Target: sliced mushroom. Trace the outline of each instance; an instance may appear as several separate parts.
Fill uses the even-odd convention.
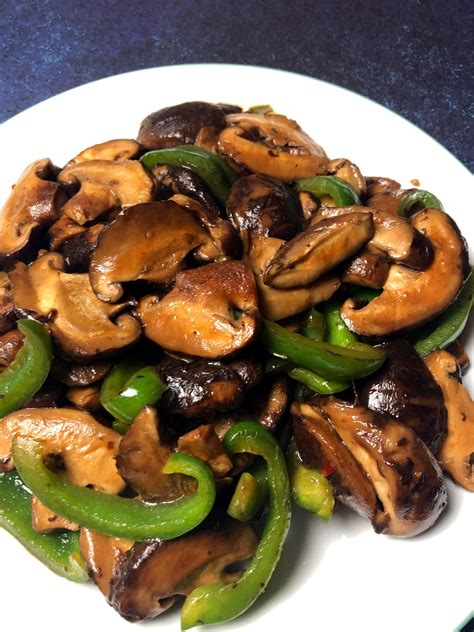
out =
[[[167,361],[160,366],[160,376],[168,388],[161,398],[161,405],[168,413],[180,415],[187,418],[205,417],[214,413],[238,408],[242,403],[244,395],[244,385],[238,374],[230,367],[220,362],[211,362],[202,360],[189,363],[180,363],[172,361]]]
[[[139,143],[149,149],[172,147],[184,144],[193,144],[199,131],[204,127],[212,127],[222,130],[226,124],[225,112],[221,106],[205,102],[188,102],[161,109],[148,115],[141,123],[137,139]]]
[[[440,349],[433,352],[425,359],[426,365],[442,391],[447,411],[447,436],[437,456],[442,468],[451,475],[454,481],[469,491],[474,492],[474,403],[461,381],[457,361],[449,352]]]
[[[136,205],[123,210],[117,217],[101,234],[91,260],[89,272],[92,288],[102,301],[115,302],[121,298],[123,291],[121,283],[141,279],[166,285],[172,282],[183,265],[184,259],[188,253],[209,240],[208,234],[193,218],[191,214],[172,201]]]
[[[294,237],[303,227],[303,216],[296,192],[275,178],[260,174],[256,174],[238,179],[231,189],[226,202],[226,213],[243,238],[247,232],[255,235],[288,240]]]
[[[63,214],[48,230],[48,235],[50,243],[50,250],[59,250],[65,241],[86,231],[86,227],[80,225]]]
[[[454,356],[459,367],[462,376],[470,369],[471,363],[469,356],[467,352],[458,339],[456,339],[445,348],[450,354]]]
[[[235,352],[249,344],[258,333],[260,317],[258,309],[257,289],[252,271],[239,261],[224,261],[217,263],[212,263],[200,268],[181,272],[176,277],[175,287],[161,301],[156,297],[146,297],[139,304],[139,314],[145,328],[145,335],[168,351],[177,352],[207,358],[220,358]]]
[[[51,374],[60,382],[70,387],[83,386],[88,386],[97,382],[105,378],[113,366],[112,362],[104,360],[91,362],[90,364],[84,365],[67,362],[57,357],[53,359],[51,370]]]
[[[81,528],[79,541],[81,553],[87,564],[89,574],[102,593],[107,597],[109,593],[110,583],[115,574],[121,559],[127,551],[131,549],[134,544],[133,541],[110,536],[85,528]]]
[[[79,486],[91,486],[96,490],[111,494],[119,494],[124,486],[124,482],[118,472],[115,461],[121,437],[118,433],[96,421],[92,416],[85,412],[70,408],[25,408],[10,414],[0,420],[0,471],[11,471],[14,465],[10,450],[14,436],[29,436],[42,442],[46,453],[59,457],[67,472],[68,480]]]
[[[90,359],[115,352],[134,343],[140,337],[141,329],[139,322],[128,314],[120,314],[127,304],[110,305],[99,300],[93,291],[87,274],[68,274],[63,271],[63,258],[57,253],[46,253],[29,266],[19,262],[10,274],[13,301],[17,310],[23,313],[30,313],[40,317],[47,317],[52,334],[63,351],[68,357],[80,359]],[[110,320],[116,317],[115,321]]]
[[[371,193],[370,189],[365,203],[372,208],[388,213],[393,216],[397,216],[397,212],[402,198],[409,192],[405,189],[396,188],[382,191],[378,193]]]
[[[265,404],[258,417],[257,422],[273,432],[275,431],[287,408],[289,398],[288,385],[288,379],[284,376],[280,376],[274,380],[270,387]]]
[[[434,524],[447,504],[447,493],[441,470],[435,459],[424,443],[411,429],[398,422],[392,417],[330,397],[319,399],[319,405],[322,412],[329,420],[340,437],[372,481],[382,508],[378,508],[373,521],[374,528],[377,532],[404,537],[413,536],[423,532]]]
[[[11,297],[11,290],[10,281],[7,273],[0,271],[0,335],[10,330],[14,327],[15,321],[14,306]]]
[[[24,336],[18,329],[14,329],[0,336],[0,366],[5,367],[9,366],[15,358],[17,353],[23,345]]]
[[[103,224],[97,224],[65,240],[62,246],[62,252],[64,259],[66,270],[69,272],[88,272],[91,259],[99,238],[105,227]]]
[[[213,218],[218,218],[220,214],[219,209],[207,186],[201,178],[193,171],[187,168],[168,165],[160,165],[151,170],[157,182],[156,195],[157,199],[167,199],[173,195],[180,194],[189,197],[202,205]]]
[[[367,198],[369,198],[376,195],[376,194],[385,193],[396,189],[400,189],[401,184],[396,181],[389,178],[383,177],[367,177],[366,175],[365,179],[367,188],[366,194]]]
[[[283,246],[270,261],[266,267],[263,276],[264,283],[278,289],[286,289],[307,286],[314,281],[359,250],[374,235],[374,227],[371,213],[348,213],[343,215],[323,220],[314,225],[310,226]]]
[[[38,391],[25,403],[24,408],[47,408],[60,407],[66,404],[64,387],[51,376],[47,378],[47,379],[39,391]]]
[[[137,543],[122,559],[111,584],[109,602],[124,618],[130,621],[138,621],[152,619],[168,609],[176,600],[176,596],[181,594],[188,595],[196,586],[220,583],[230,583],[237,580],[242,573],[226,569],[251,557],[255,552],[258,542],[254,531],[248,524],[228,521],[207,529],[193,532],[172,540],[144,542]]]
[[[176,499],[195,489],[195,480],[178,474],[166,475],[161,470],[172,453],[172,447],[161,437],[164,433],[156,411],[148,405],[138,414],[122,439],[117,456],[117,466],[121,475],[128,485],[146,501],[167,501]]]
[[[203,424],[178,438],[178,451],[194,456],[207,463],[217,478],[222,478],[233,468],[233,464],[223,447],[221,442],[214,429],[211,424]]]
[[[49,533],[56,530],[61,530],[78,531],[80,527],[77,523],[72,522],[48,509],[36,496],[32,495],[31,505],[32,525],[34,530],[40,533]]]
[[[228,155],[236,162],[255,172],[272,176],[284,181],[290,181],[300,178],[308,177],[327,172],[328,160],[324,150],[309,137],[295,122],[283,116],[272,113],[266,114],[239,113],[227,115],[227,126],[220,134],[218,143],[219,149],[224,155]]]
[[[55,182],[56,170],[49,159],[43,159],[34,162],[26,168],[15,185],[0,213],[0,259],[13,256],[18,257],[25,250],[33,236],[37,228],[50,226],[59,216],[59,210],[66,198],[59,184]]]
[[[342,282],[378,289],[382,289],[388,275],[391,263],[388,257],[382,252],[367,246],[361,250],[345,269],[341,276]]]
[[[96,144],[82,151],[67,163],[66,168],[86,161],[95,160],[101,160],[114,161],[118,162],[133,159],[137,157],[141,150],[140,144],[136,141],[132,139],[114,139],[102,143]]]
[[[457,296],[469,271],[465,243],[455,223],[443,212],[433,208],[418,212],[412,219],[414,227],[425,235],[431,243],[434,253],[433,263],[425,270],[417,271],[395,264],[391,266],[382,294],[361,309],[357,309],[353,300],[347,300],[342,307],[341,315],[349,328],[359,334],[369,336],[382,336],[399,332],[421,325],[446,309]]]
[[[237,374],[239,376],[247,390],[252,389],[264,379],[265,375],[265,367],[262,359],[256,356],[250,356],[246,355],[245,357],[231,361],[229,365]]]
[[[330,466],[333,471],[328,477],[334,487],[337,497],[345,504],[364,517],[374,520],[377,509],[377,498],[374,486],[368,475],[340,437],[328,419],[318,407],[307,404],[294,402],[291,407],[293,419],[293,428],[299,454],[307,467],[320,471]]]
[[[345,158],[341,158],[339,159],[334,159],[329,161],[328,166],[328,173],[337,177],[347,182],[355,190],[359,197],[363,198],[366,193],[366,181],[359,168],[349,160]]]
[[[153,180],[139,161],[133,160],[118,161],[106,160],[90,160],[71,165],[62,170],[57,178],[60,183],[73,189],[80,185],[79,189],[62,209],[62,213],[66,215],[81,225],[93,220],[113,208],[134,205],[151,201],[153,197],[154,187]]]
[[[446,423],[447,415],[441,390],[430,374],[423,361],[409,343],[404,340],[398,339],[381,345],[387,353],[387,359],[378,371],[356,384],[361,404],[373,410],[391,415],[403,424],[408,426],[425,442],[432,452],[436,455],[446,436]]]
[[[91,386],[87,386],[73,387],[67,390],[66,395],[67,399],[77,408],[91,412],[96,412],[101,408],[100,395],[100,390],[98,386],[93,385]]]

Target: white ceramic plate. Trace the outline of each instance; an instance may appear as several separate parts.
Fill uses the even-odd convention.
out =
[[[474,244],[472,212],[468,205],[474,194],[471,175],[450,153],[419,129],[388,110],[353,93],[318,80],[281,71],[250,67],[217,65],[194,65],[149,69],[104,79],[63,93],[25,111],[0,126],[0,199],[4,200],[23,168],[34,159],[47,156],[60,166],[86,146],[113,138],[135,137],[141,120],[153,110],[188,100],[204,100],[249,105],[266,103],[295,119],[333,157],[350,157],[366,175],[390,176],[408,187],[414,178],[440,198],[469,241]],[[428,533],[406,541],[374,534],[368,522],[344,509],[338,509],[332,521],[325,527],[296,509],[283,555],[265,595],[239,620],[213,628],[220,631],[281,630],[304,630],[384,632],[446,632],[454,629],[474,607],[472,576],[473,552],[474,496],[449,484],[449,509]],[[130,630],[131,626],[110,608],[96,588],[63,581],[41,565],[7,534],[0,530],[0,576],[1,622],[3,629],[42,630]],[[165,614],[147,627],[176,632],[179,628],[179,612]],[[474,340],[470,335],[469,352],[474,357]]]

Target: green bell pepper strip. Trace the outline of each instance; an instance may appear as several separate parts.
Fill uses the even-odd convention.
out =
[[[247,472],[243,472],[238,481],[235,490],[228,507],[227,512],[232,518],[245,522],[250,521],[262,507],[268,495],[267,467],[263,461],[257,461]]]
[[[32,528],[31,500],[31,493],[27,490],[16,472],[5,472],[0,474],[0,526],[10,533],[33,555],[55,573],[72,581],[79,582],[84,582],[88,580],[86,564],[81,555],[80,550],[78,533],[69,531],[46,534],[39,533]]]
[[[411,208],[416,205],[420,205],[424,208],[433,208],[444,211],[444,207],[438,198],[428,191],[419,189],[415,189],[408,192],[401,200],[396,213],[400,216],[406,217],[410,215]]]
[[[265,373],[270,374],[281,373],[288,369],[289,369],[294,365],[286,359],[279,358],[272,356],[267,359],[265,363]]]
[[[329,395],[344,391],[350,386],[351,382],[327,379],[307,369],[298,367],[288,371],[289,377],[305,385],[317,393],[323,395]]]
[[[235,618],[247,610],[264,590],[270,579],[280,556],[289,527],[291,512],[290,491],[285,459],[278,441],[269,431],[253,421],[243,421],[235,425],[227,431],[223,441],[224,447],[229,453],[248,452],[265,458],[268,475],[269,497],[269,514],[260,542],[253,558],[239,580],[231,584],[220,583],[196,588],[186,599],[183,606],[181,623],[183,631],[198,625],[220,623]]]
[[[457,298],[447,309],[439,319],[427,329],[425,328],[424,332],[413,344],[414,348],[421,357],[425,357],[434,350],[440,348],[445,348],[461,334],[468,320],[473,303],[474,287],[474,269],[473,267],[471,273],[463,288]]]
[[[331,344],[344,347],[348,347],[355,343],[359,342],[358,337],[349,330],[341,317],[340,312],[342,301],[336,298],[332,298],[324,303],[324,315],[326,319],[327,331],[326,340]]]
[[[161,380],[156,370],[151,366],[143,366],[143,362],[132,360],[126,360],[115,367],[105,379],[101,387],[100,398],[102,406],[114,417],[120,421],[114,425],[114,429],[123,434],[141,410],[148,405],[155,405],[167,387]]]
[[[297,504],[314,515],[323,522],[328,522],[332,515],[335,503],[333,487],[326,477],[316,470],[308,468],[304,465],[298,453],[294,440],[292,440],[286,454],[287,458],[287,463],[291,489],[293,498]]]
[[[41,387],[49,374],[52,358],[52,343],[49,335],[41,324],[32,320],[22,319],[17,322],[18,329],[25,337],[22,345],[11,364],[0,373],[0,417],[3,417],[24,405]]]
[[[230,188],[237,179],[237,175],[223,158],[203,148],[192,145],[182,145],[173,148],[153,150],[144,154],[140,159],[143,165],[150,170],[157,165],[169,165],[189,168],[197,174],[208,186],[212,192],[221,202],[225,203],[229,193]]]
[[[387,353],[381,349],[360,343],[356,349],[335,346],[328,343],[315,341],[298,334],[291,332],[271,321],[265,321],[265,325],[260,339],[265,349],[276,356],[286,358],[291,361],[297,366],[308,369],[328,379],[345,380],[349,381],[367,376],[377,370],[383,363]]]
[[[138,541],[153,538],[166,540],[175,538],[191,530],[200,524],[212,509],[216,494],[215,480],[211,470],[205,463],[194,457],[179,453],[173,453],[163,468],[165,474],[179,473],[196,478],[198,485],[198,491],[173,502],[152,504],[136,499],[111,495],[75,485],[49,470],[43,463],[42,448],[41,443],[29,437],[16,436],[11,447],[16,467],[22,480],[33,493],[51,510],[83,526],[105,534]]]
[[[334,202],[338,207],[344,206],[357,205],[361,204],[360,198],[351,185],[344,180],[336,176],[316,176],[295,181],[295,187],[298,192],[308,191],[314,194],[320,199],[326,196],[330,196]]]
[[[322,341],[325,339],[326,331],[326,322],[324,316],[314,308],[312,308],[305,320],[302,327],[301,334],[308,338],[318,341]]]

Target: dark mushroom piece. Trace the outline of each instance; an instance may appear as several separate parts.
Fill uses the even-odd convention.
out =
[[[237,571],[227,570],[236,564],[250,558],[255,552],[258,542],[252,527],[244,523],[226,521],[208,529],[196,531],[172,540],[137,543],[121,560],[115,575],[110,584],[109,603],[128,621],[141,621],[154,618],[166,610],[175,603],[177,596],[190,594],[197,586],[219,583],[230,583],[237,580],[241,573]]]
[[[187,254],[210,239],[206,232],[185,209],[171,201],[163,201],[132,206],[121,211],[115,220],[107,226],[99,236],[98,243],[91,258],[89,273],[92,288],[102,301],[115,302],[120,299],[123,293],[122,283],[141,279],[166,286],[174,280],[176,274],[182,267]]]
[[[441,389],[432,377],[424,362],[409,343],[401,339],[382,344],[388,358],[378,371],[356,384],[361,405],[379,412],[389,414],[412,429],[427,445],[432,452],[436,455],[445,438],[447,423],[447,414]]]
[[[132,541],[110,536],[82,527],[80,531],[80,547],[81,553],[87,565],[89,574],[102,593],[107,597],[109,593],[110,583],[116,572],[120,561],[124,554],[132,548],[134,542]]]
[[[65,215],[62,215],[59,219],[52,224],[48,231],[49,244],[50,250],[60,250],[61,246],[69,239],[87,230],[87,228],[76,223],[76,222]]]
[[[223,447],[223,446],[212,425],[208,424],[203,424],[183,435],[178,440],[178,451],[184,453],[194,456],[207,463],[213,472],[216,478],[223,478],[233,468],[233,464]]]
[[[9,366],[15,358],[17,353],[23,345],[24,336],[18,329],[14,329],[0,336],[0,366],[5,367]]]
[[[345,302],[341,310],[341,315],[349,329],[363,336],[383,336],[407,330],[419,326],[444,311],[456,297],[469,273],[466,245],[454,221],[444,212],[434,209],[427,209],[412,216],[413,227],[423,233],[431,243],[434,255],[433,263],[426,269],[421,271],[412,270],[403,265],[392,264],[381,294],[362,309],[357,309],[357,305],[350,299]]]
[[[341,279],[343,283],[349,283],[377,289],[382,289],[389,272],[391,263],[386,254],[366,245],[357,255],[342,272]]]
[[[65,240],[62,245],[61,251],[64,257],[65,267],[68,272],[88,272],[91,258],[97,245],[99,238],[105,227],[104,224],[96,224]]]
[[[69,274],[64,272],[64,263],[60,253],[46,253],[29,266],[19,262],[9,275],[12,286],[12,298],[17,312],[31,314],[44,319],[47,318],[51,332],[64,354],[68,357],[80,360],[91,360],[101,356],[113,354],[137,341],[141,334],[141,325],[131,314],[123,313],[128,304],[107,304],[98,299],[93,291],[87,274]]]
[[[148,115],[141,123],[137,139],[139,143],[148,149],[153,149],[173,147],[185,144],[193,144],[200,130],[205,127],[215,128],[220,131],[226,126],[226,115],[223,107],[206,102],[194,101],[163,108]]]
[[[11,297],[11,290],[10,281],[7,272],[0,272],[0,334],[6,333],[14,327],[16,320],[14,312],[14,306]]]
[[[102,360],[97,360],[87,364],[78,364],[65,361],[57,357],[53,359],[51,367],[51,374],[55,379],[69,387],[74,387],[87,386],[96,383],[105,378],[113,366],[112,361]]]
[[[139,314],[145,328],[145,335],[168,351],[208,358],[220,358],[236,352],[249,344],[256,336],[259,329],[260,317],[255,279],[250,269],[239,261],[225,261],[209,264],[203,267],[178,273],[174,288],[161,299],[152,296],[142,299],[139,305]]]
[[[267,395],[264,407],[259,413],[257,420],[260,424],[273,432],[277,429],[279,423],[285,413],[288,405],[289,397],[288,381],[286,376],[279,376],[271,384]]]
[[[439,349],[433,352],[425,358],[426,365],[442,391],[447,412],[447,435],[437,455],[439,461],[444,471],[448,472],[454,481],[469,491],[474,492],[474,403],[465,387],[463,386],[456,360],[448,351]]]
[[[207,209],[208,213],[214,217],[219,217],[220,214],[219,209],[207,186],[201,178],[193,171],[187,168],[168,165],[158,165],[151,171],[157,182],[155,197],[159,200],[167,199],[176,194],[181,194],[193,199]]]
[[[385,212],[395,217],[397,216],[397,212],[402,198],[407,194],[408,190],[403,189],[399,188],[392,188],[378,192],[374,192],[369,189],[365,204],[373,208]]]
[[[369,198],[377,194],[395,190],[400,189],[401,185],[396,181],[392,179],[384,177],[370,177],[366,176],[365,179],[367,189],[366,192],[366,197]]]

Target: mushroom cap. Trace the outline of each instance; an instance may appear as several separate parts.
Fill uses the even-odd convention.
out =
[[[249,344],[258,333],[260,318],[256,284],[252,271],[240,261],[225,261],[209,264],[199,268],[177,273],[175,287],[161,300],[152,296],[141,299],[138,312],[144,326],[146,336],[167,350],[207,358],[219,358],[233,353]]]
[[[92,160],[101,160],[114,161],[118,162],[133,159],[137,157],[141,150],[140,144],[136,141],[132,139],[113,139],[94,145],[83,150],[67,163],[66,168],[79,163]]]
[[[460,378],[458,365],[455,357],[451,355],[448,351],[439,349],[434,351],[425,358],[426,365],[442,391],[447,412],[447,434],[437,457],[443,469],[450,474],[454,481],[469,491],[474,492],[474,403]]]
[[[362,309],[358,309],[354,301],[350,298],[342,306],[341,315],[348,328],[360,335],[371,336],[382,336],[414,328],[433,318],[446,309],[457,296],[468,273],[466,245],[453,220],[445,213],[436,209],[428,209],[418,212],[412,219],[413,226],[427,237],[431,244],[434,254],[433,262],[427,269],[420,271],[412,270],[403,265],[392,264],[382,293]]]
[[[80,535],[79,540],[81,553],[87,564],[89,574],[102,593],[107,597],[109,592],[110,582],[116,571],[121,557],[134,545],[133,541],[107,535],[82,527],[80,531]]]
[[[46,253],[29,266],[18,262],[10,274],[13,301],[17,310],[48,318],[49,326],[56,341],[68,357],[80,359],[90,359],[113,353],[135,342],[141,335],[140,323],[130,315],[125,313],[116,316],[125,309],[126,304],[109,305],[98,299],[91,287],[88,274],[70,274],[63,272],[63,259],[59,253]]]
[[[123,294],[121,283],[141,279],[165,285],[171,284],[189,252],[210,240],[207,233],[186,209],[172,201],[163,201],[137,205],[126,208],[103,230],[91,259],[89,273],[92,288],[102,301],[116,302]]]
[[[20,255],[30,241],[36,228],[48,226],[58,219],[60,206],[64,201],[64,196],[59,185],[55,181],[55,168],[49,159],[45,158],[34,162],[27,167],[18,180],[0,213],[0,258]]]
[[[57,455],[61,457],[67,472],[68,480],[79,486],[91,486],[98,491],[113,494],[121,492],[125,484],[118,472],[115,461],[119,446],[121,436],[113,430],[99,423],[88,413],[70,408],[25,408],[9,414],[0,420],[0,470],[5,471],[12,470],[14,465],[11,453],[12,441],[15,436],[27,436],[42,442],[45,453]]]

